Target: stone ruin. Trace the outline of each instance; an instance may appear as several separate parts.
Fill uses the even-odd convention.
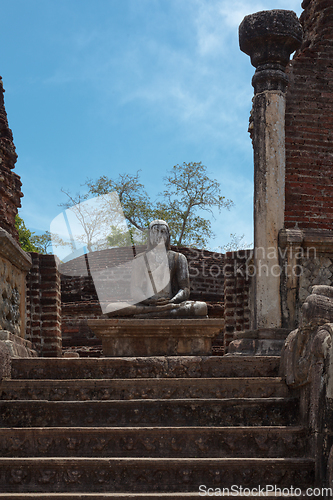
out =
[[[22,251],[18,243],[18,233],[15,227],[15,217],[20,206],[20,199],[23,195],[21,191],[21,182],[19,176],[13,172],[17,158],[12,133],[8,125],[7,116],[4,104],[4,91],[2,81],[0,77],[0,335],[2,350],[6,355],[15,356],[34,355],[31,342],[26,339],[26,276],[31,266],[31,259],[30,255]]]
[[[300,21],[292,11],[269,10],[246,17],[240,27],[240,46],[256,68],[253,80],[254,96],[249,128],[254,148],[254,249],[224,255],[183,248],[177,250],[187,255],[192,276],[191,299],[208,301],[208,317],[220,324],[219,350],[204,353],[136,357],[135,351],[126,356],[74,359],[62,357],[64,347],[82,355],[97,343],[88,323],[104,320],[90,276],[60,275],[55,256],[23,253],[17,245],[14,218],[20,203],[20,181],[12,171],[17,158],[2,99],[0,106],[0,168],[1,172],[0,235],[0,271],[2,275],[0,302],[1,409],[0,414],[0,495],[43,493],[58,492],[70,499],[72,493],[131,493],[157,499],[162,493],[173,498],[197,498],[199,487],[223,488],[242,484],[249,489],[264,483],[287,489],[292,485],[302,494],[314,487],[325,496],[320,487],[333,488],[332,368],[333,300],[333,233],[332,176],[333,172],[332,109],[333,4],[326,0],[304,0]],[[96,260],[119,259],[115,251],[102,251]],[[82,258],[70,263],[80,268]]]
[[[1,173],[0,194],[0,212],[1,228],[5,230],[18,242],[18,234],[15,225],[15,217],[17,213],[17,209],[21,206],[20,200],[23,195],[21,188],[22,184],[18,175],[13,171],[17,160],[17,156],[13,140],[12,132],[8,125],[7,115],[4,104],[4,91],[2,79],[0,76],[0,169]]]

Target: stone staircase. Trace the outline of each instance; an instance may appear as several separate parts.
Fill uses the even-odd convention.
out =
[[[12,360],[12,380],[2,381],[0,407],[0,498],[16,500],[31,499],[100,499],[197,499],[208,495],[208,488],[217,489],[236,487],[238,498],[248,498],[248,491],[242,496],[239,487],[248,488],[268,485],[305,488],[314,485],[314,462],[309,456],[308,430],[300,425],[298,400],[290,396],[286,384],[277,376],[279,357],[211,357],[99,358],[18,358]],[[205,485],[207,489],[202,488],[199,496],[199,485]]]

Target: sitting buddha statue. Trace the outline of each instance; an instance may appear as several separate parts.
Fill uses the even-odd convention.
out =
[[[207,303],[188,300],[190,295],[190,286],[188,262],[183,254],[171,250],[170,243],[170,232],[168,224],[162,220],[154,220],[149,226],[147,251],[137,256],[133,261],[132,265],[131,286],[132,304],[123,304],[123,308],[115,308],[113,302],[106,307],[106,314],[110,317],[119,316],[141,318],[179,318],[202,317],[207,316]]]

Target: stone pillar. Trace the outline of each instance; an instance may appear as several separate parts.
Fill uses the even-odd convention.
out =
[[[300,46],[302,38],[302,28],[295,13],[291,11],[278,10],[260,12],[245,17],[239,28],[240,49],[251,57],[251,63],[256,69],[252,82],[254,92],[251,129],[254,149],[254,276],[254,302],[252,325],[253,329],[268,329],[281,327],[280,272],[278,245],[278,233],[284,226],[285,186],[285,95],[288,79],[285,70],[292,52]]]

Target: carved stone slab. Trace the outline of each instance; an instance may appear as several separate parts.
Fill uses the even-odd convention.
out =
[[[261,329],[251,330],[240,332],[235,332],[233,341],[229,344],[227,355],[264,356],[279,356],[284,345],[285,340],[290,332],[288,329],[276,328],[263,328]]]
[[[8,232],[1,228],[0,229],[0,253],[1,257],[7,260],[17,268],[23,271],[28,272],[31,267],[32,263],[30,255],[21,249],[17,242],[13,238]]]
[[[307,297],[301,309],[301,318],[299,327],[291,332],[287,338],[282,352],[280,370],[280,374],[286,378],[286,383],[294,388],[303,386],[311,380],[311,376],[312,368],[322,362],[327,355],[327,350],[331,344],[333,316],[333,287],[322,285],[313,286],[312,294]]]
[[[10,332],[6,330],[0,330],[0,345],[5,345],[12,358],[17,357],[21,358],[30,357],[37,357],[37,352],[32,349],[32,344],[30,341],[26,340],[21,337]]]
[[[102,458],[98,459],[80,458],[44,458],[43,461],[34,458],[0,459],[0,491],[39,492],[51,491],[80,492],[152,492],[179,492],[198,491],[198,485],[207,484],[221,488],[239,484],[241,469],[243,486],[252,486],[265,485],[268,476],[271,484],[275,484],[281,487],[290,487],[290,485],[302,485],[302,489],[314,485],[314,468],[312,459],[272,458],[242,458],[229,459],[213,458],[193,458],[152,459],[144,458]]]
[[[166,355],[170,356],[179,355],[211,355],[211,342],[219,333],[223,326],[221,319],[135,319],[108,319],[88,320],[88,325],[102,341],[103,352],[105,356],[153,356]]]
[[[224,356],[162,356],[158,357],[114,358],[93,358],[36,358],[12,359],[12,379],[51,379],[55,380],[74,379],[102,379],[109,378],[118,379],[167,378],[236,377],[271,377],[277,376],[280,362],[280,357]]]
[[[71,428],[70,433],[67,428],[15,428],[15,436],[12,429],[2,428],[0,435],[0,452],[2,457],[141,457],[192,457],[209,457],[213,458],[242,457],[275,457],[280,458],[291,456],[300,458],[306,456],[308,445],[308,429],[294,426],[286,427],[270,427],[147,427],[138,429],[134,427],[124,428],[111,427],[103,428],[89,427],[85,428],[79,427]]]
[[[294,398],[239,398],[236,405],[234,399],[210,399],[162,400],[85,401],[80,402],[44,401],[0,401],[0,427],[51,427],[88,426],[103,427],[107,426],[118,427],[173,426],[208,425],[238,426],[249,425],[253,426],[268,425],[283,426],[296,424],[299,416],[298,401]]]
[[[24,337],[25,333],[25,277],[27,272],[31,266],[31,260],[30,255],[22,250],[17,243],[4,229],[0,228],[0,329],[7,330],[19,336]]]
[[[218,398],[249,398],[286,397],[289,393],[286,384],[278,377],[259,377],[255,378],[149,378],[127,379],[94,379],[58,380],[56,384],[51,384],[49,380],[8,380],[1,382],[2,394],[1,399],[10,400],[22,399],[27,400],[69,401],[110,400],[159,399]]]

